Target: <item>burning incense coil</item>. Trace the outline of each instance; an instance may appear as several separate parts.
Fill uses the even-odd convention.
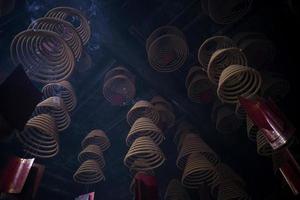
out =
[[[163,98],[159,96],[156,96],[151,99],[151,102],[155,109],[158,113],[160,117],[159,118],[159,127],[163,130],[169,128],[173,126],[175,122],[175,116],[173,112],[173,108],[171,104]]]
[[[58,34],[68,45],[72,51],[75,57],[75,59],[79,59],[81,55],[83,48],[82,42],[78,34],[72,25],[68,22],[63,20],[53,18],[49,18],[45,17],[44,18],[40,18],[34,21],[28,28],[28,29],[37,30],[45,30],[54,32]]]
[[[72,86],[70,82],[66,81],[60,81],[62,82],[55,83],[51,83],[44,86],[42,90],[43,94],[44,97],[46,98],[50,97],[55,96],[61,97],[63,100],[67,110],[70,112],[76,107],[77,103],[76,95]]]
[[[233,182],[228,181],[230,182],[225,182],[220,184],[218,194],[218,200],[230,200],[234,199],[245,200],[249,200],[251,199],[248,195],[244,190],[244,189],[239,186],[238,186]]]
[[[72,24],[79,35],[83,43],[83,45],[87,44],[88,40],[90,39],[91,33],[89,23],[83,14],[78,10],[73,8],[67,7],[57,7],[52,9],[44,16],[47,17],[55,18],[67,21],[71,23]]]
[[[32,118],[27,122],[23,131],[17,134],[18,140],[25,146],[25,151],[35,157],[44,158],[49,158],[55,156],[59,152],[59,148],[57,130],[56,124],[54,120],[50,115],[46,114],[41,114]]]
[[[73,176],[74,181],[78,183],[85,184],[94,184],[99,182],[103,180],[105,180],[105,178],[98,162],[94,160],[88,160],[84,162],[83,162],[79,168],[75,173]]]
[[[189,133],[184,137],[181,149],[178,155],[176,162],[177,167],[180,169],[184,169],[187,163],[187,161],[190,155],[195,154],[200,154],[205,157],[208,161],[215,165],[219,163],[219,159],[215,152],[197,135],[192,133]]]
[[[156,70],[160,72],[172,72],[178,69],[183,66],[183,65],[187,59],[189,51],[185,38],[182,32],[175,27],[171,26],[164,26],[155,30],[148,38],[146,44],[146,48],[149,62],[152,67]]]
[[[257,148],[257,153],[262,156],[270,156],[275,153],[275,152],[261,131],[258,131],[257,134],[256,138]]]
[[[225,36],[215,36],[209,38],[203,42],[198,51],[198,60],[202,67],[203,66],[206,72],[210,60],[213,53],[220,49],[224,49],[234,47],[236,46],[233,41],[229,38]]]
[[[111,145],[111,144],[108,137],[106,135],[104,131],[100,130],[92,130],[82,141],[81,145],[84,149],[85,148],[89,145],[98,145],[100,147],[102,152],[107,150]]]
[[[13,40],[11,44],[11,57],[13,61],[14,65],[22,64],[28,76],[33,80],[43,83],[59,82],[68,78],[72,73],[74,68],[75,62],[74,54],[68,45],[58,34],[51,31],[39,30],[26,30],[16,35]]]
[[[186,166],[185,166],[181,181],[183,185],[187,188],[197,188],[202,184],[206,183],[207,184],[211,184],[217,177],[217,173],[216,173],[214,165],[203,156],[200,154],[192,154],[188,157],[187,161]]]
[[[144,117],[148,118],[152,120],[154,124],[158,124],[159,120],[159,115],[157,111],[156,111],[154,107],[150,102],[141,100],[134,104],[135,105],[131,108],[127,114],[127,121],[130,126],[132,126],[135,121],[139,118]]]
[[[189,98],[192,102],[199,103],[208,103],[211,101],[213,94],[213,89],[212,85],[209,80],[206,73],[201,67],[197,66],[193,66],[189,71],[189,72],[186,78],[185,85],[187,89],[187,93]]]
[[[163,141],[165,138],[161,130],[153,123],[151,119],[142,117],[142,118],[137,119],[131,128],[128,135],[126,139],[126,142],[128,146],[131,146],[134,141],[139,137],[144,136],[148,136],[157,144],[155,145],[160,145]]]
[[[97,145],[92,145],[94,144],[90,145],[89,145],[83,150],[79,153],[78,158],[79,162],[83,162],[89,160],[94,160],[98,162],[100,166],[100,168],[104,168],[105,166],[105,162],[101,148]]]
[[[132,167],[132,169],[137,170],[149,170],[154,169],[162,165],[165,160],[165,158],[159,147],[155,144],[151,138],[147,136],[143,136],[138,138],[133,142],[133,143],[129,150],[124,159],[124,163],[128,168]],[[138,160],[140,161],[144,161],[142,162],[136,162],[134,166],[133,163]]]
[[[111,70],[105,75],[103,89],[103,94],[106,99],[114,105],[125,105],[131,101],[135,96],[136,92],[135,85],[135,79],[133,75],[125,68],[121,67],[118,67]]]
[[[255,70],[251,68],[245,66],[239,65],[232,65],[223,70],[223,71],[220,77],[219,83],[217,91],[218,96],[221,101],[227,103],[231,103],[233,104],[238,102],[238,97],[242,96],[246,98],[250,98],[257,94],[261,86],[262,82],[262,80],[260,74]]]
[[[257,126],[255,126],[251,119],[247,116],[246,120],[247,128],[247,134],[248,138],[252,141],[256,141],[257,134],[258,130]]]
[[[178,179],[173,179],[169,182],[164,198],[166,200],[189,200],[190,198],[187,192],[183,187]]]
[[[220,76],[224,69],[231,65],[240,65],[247,66],[247,59],[244,53],[238,48],[234,47],[232,48],[220,49],[213,53],[209,62],[207,70],[208,77],[211,82],[216,85],[218,84]]]
[[[71,122],[70,116],[69,115],[66,109],[63,101],[62,98],[56,96],[54,97],[50,97],[41,102],[37,105],[35,109],[34,114],[38,115],[39,114],[48,114],[52,116],[54,118],[57,125],[58,131],[62,131],[66,129],[67,129]]]
[[[208,3],[208,10],[210,18],[216,23],[219,24],[230,24],[235,22],[239,20],[246,15],[249,11],[251,7],[252,3],[253,0],[239,0],[225,1],[213,0],[209,0]]]

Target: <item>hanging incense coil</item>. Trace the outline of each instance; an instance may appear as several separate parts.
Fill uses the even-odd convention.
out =
[[[35,115],[42,114],[48,114],[52,116],[54,118],[57,125],[57,127],[58,131],[62,131],[68,128],[71,122],[70,116],[69,115],[67,111],[63,101],[62,98],[56,96],[54,97],[50,97],[44,100],[37,105],[34,112]]]
[[[106,99],[114,105],[125,105],[129,103],[135,96],[136,92],[135,85],[135,79],[133,75],[125,68],[121,67],[118,67],[111,70],[105,75],[103,89],[103,94]]]
[[[111,144],[108,137],[106,135],[104,131],[100,130],[93,130],[82,140],[81,144],[82,148],[86,148],[89,145],[98,145],[101,149],[102,152],[106,151],[111,145]]]
[[[10,47],[11,55],[12,60],[14,65],[22,64],[26,72],[30,79],[39,82],[44,83],[59,82],[68,78],[72,74],[74,67],[75,63],[75,59],[74,55],[72,51],[68,45],[58,34],[51,31],[39,30],[26,30],[16,35],[13,40]]]
[[[148,170],[140,169],[136,170],[137,167],[139,166],[143,166],[145,163],[146,162],[142,159],[137,159],[139,160],[135,160],[132,165],[129,169],[130,173],[133,175],[134,175],[139,172],[142,172],[146,174],[154,176],[155,174],[154,170]]]
[[[81,184],[94,184],[99,182],[103,180],[105,180],[105,178],[98,162],[94,160],[88,160],[84,162],[83,162],[73,176],[74,181]]]
[[[159,96],[156,96],[152,98],[150,102],[151,102],[155,109],[158,113],[160,117],[159,118],[159,127],[163,130],[169,128],[173,126],[175,122],[175,116],[173,112],[173,108],[171,104],[163,98]]]
[[[201,67],[197,66],[193,66],[189,71],[189,72],[186,78],[185,85],[187,89],[187,93],[189,98],[192,102],[199,103],[209,103],[211,100],[213,96],[213,87],[208,78],[206,73]]]
[[[15,8],[15,0],[8,1],[2,0],[0,2],[0,17],[10,14]]]
[[[78,158],[79,162],[83,162],[89,160],[94,160],[98,162],[100,166],[100,168],[104,168],[105,166],[105,162],[101,148],[97,145],[92,145],[94,144],[90,145],[89,145],[79,153]]]
[[[146,44],[146,48],[149,62],[152,67],[156,70],[160,72],[172,72],[178,69],[183,66],[183,65],[187,59],[189,52],[185,37],[181,31],[175,27],[171,26],[164,26],[155,30],[148,38]]]
[[[32,22],[28,28],[28,29],[37,30],[45,30],[54,32],[58,34],[68,45],[72,51],[75,57],[75,59],[79,59],[81,55],[83,48],[82,42],[79,35],[70,23],[66,21],[58,19],[43,17],[45,18],[40,18]]]
[[[162,165],[165,160],[165,158],[159,147],[155,144],[151,138],[147,136],[143,136],[138,138],[133,142],[133,143],[129,150],[124,159],[124,164],[129,168],[131,167],[132,169],[137,170],[149,170],[154,169]],[[133,163],[138,160],[140,161],[144,161],[142,162],[136,162],[134,166]]]
[[[151,103],[147,101],[141,100],[134,104],[135,105],[131,108],[127,114],[127,121],[130,126],[132,126],[135,121],[139,118],[144,117],[148,118],[152,120],[154,124],[157,124],[159,121],[159,115],[157,111],[156,111],[154,107]]]
[[[229,24],[234,23],[239,20],[246,15],[249,11],[251,7],[253,0],[237,0],[227,1],[213,0],[209,0],[208,3],[208,10],[210,18],[216,23],[219,24]]]
[[[206,71],[210,60],[213,53],[220,49],[223,49],[227,48],[234,47],[236,46],[233,41],[229,38],[225,36],[216,36],[206,39],[200,47],[198,51],[198,60],[201,65],[202,66],[203,66],[205,71]]]
[[[269,40],[265,35],[261,33],[249,32],[244,32],[237,34],[233,39],[236,43],[238,47],[239,48],[243,51],[247,58],[249,66],[259,69],[264,67],[272,63],[275,57],[276,53],[276,49],[272,41]]]
[[[238,186],[233,182],[225,182],[220,184],[218,194],[218,200],[230,200],[234,199],[245,200],[249,200],[251,199],[248,194],[244,191],[244,189],[239,186]]]
[[[256,138],[257,148],[257,153],[262,156],[270,156],[275,153],[273,149],[261,131],[258,131],[257,134]]]
[[[47,17],[56,18],[70,22],[72,24],[79,35],[83,43],[83,45],[86,45],[91,36],[91,32],[90,28],[89,23],[84,15],[78,10],[73,8],[67,7],[57,7],[52,9],[44,16]]]
[[[247,116],[246,120],[247,130],[247,134],[248,138],[252,141],[256,141],[257,134],[258,130],[257,126],[255,126],[252,120]]]
[[[189,194],[187,192],[183,187],[178,179],[172,179],[169,183],[167,187],[167,189],[164,198],[166,200],[190,200]]]
[[[75,108],[77,104],[77,100],[76,95],[72,86],[70,82],[66,81],[60,81],[62,82],[55,83],[51,83],[44,86],[42,90],[43,96],[46,98],[54,96],[57,96],[62,98],[68,112],[71,112]]]
[[[216,85],[218,84],[220,76],[224,69],[231,65],[240,65],[247,66],[247,59],[244,53],[238,48],[234,47],[232,48],[220,49],[213,53],[209,62],[207,70],[208,77],[211,82]]]
[[[139,137],[144,136],[148,136],[157,144],[155,145],[160,145],[163,141],[165,138],[161,130],[153,123],[151,119],[143,117],[138,119],[137,119],[132,126],[130,130],[126,139],[126,142],[128,146],[131,146],[134,141]]]
[[[17,137],[19,141],[23,144],[25,148],[25,152],[26,152],[35,157],[44,158],[49,158],[55,156],[59,152],[59,148],[57,130],[56,124],[54,120],[50,115],[46,114],[41,114],[32,118],[27,122],[23,131],[17,133]]]
[[[203,184],[207,184],[209,185],[217,178],[217,174],[214,165],[203,156],[204,155],[198,154],[191,154],[188,158],[184,170],[181,181],[183,186],[187,188],[197,188],[201,185]]]
[[[217,91],[218,96],[221,101],[227,103],[231,103],[233,104],[238,102],[238,98],[242,96],[245,98],[250,98],[257,94],[261,86],[262,82],[261,76],[260,76],[259,72],[251,68],[245,66],[237,65],[232,65],[223,70],[223,71],[220,77],[219,83]]]
[[[219,163],[219,159],[215,152],[197,135],[193,133],[189,133],[184,137],[182,145],[176,161],[176,164],[178,168],[182,170],[186,165],[189,156],[193,154],[199,154],[203,155],[206,159],[214,165],[218,164]]]

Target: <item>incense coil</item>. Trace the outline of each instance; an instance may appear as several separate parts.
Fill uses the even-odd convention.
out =
[[[105,75],[103,89],[103,94],[106,99],[114,105],[122,105],[126,104],[132,100],[135,96],[136,92],[135,85],[135,79],[133,75],[125,68],[121,67],[118,67],[111,70]]]
[[[54,120],[50,115],[46,114],[40,114],[30,119],[26,124],[23,132],[17,133],[17,137],[19,141],[23,144],[25,148],[25,152],[26,152],[35,157],[44,158],[49,158],[55,156],[59,152],[59,148],[57,130],[56,124]]]
[[[219,159],[215,152],[197,135],[193,133],[189,133],[184,137],[180,151],[177,158],[176,163],[177,167],[182,170],[186,165],[189,156],[193,154],[200,154],[203,156],[210,162],[214,165],[216,165],[219,163]]]
[[[269,40],[265,35],[261,33],[249,32],[243,32],[238,34],[233,38],[239,48],[241,48],[244,53],[247,57],[249,66],[260,69],[266,65],[267,65],[271,64],[275,57],[276,53],[276,49],[272,41]]]
[[[129,168],[131,168],[135,170],[149,170],[154,169],[162,165],[165,160],[165,158],[159,147],[155,144],[151,138],[146,136],[142,136],[142,137],[137,138],[133,143],[129,150],[124,159],[124,164]],[[137,160],[144,161],[139,163],[139,162],[134,165],[132,164]]]
[[[247,134],[248,138],[252,141],[256,141],[257,134],[258,130],[257,126],[255,126],[252,120],[247,116],[246,120],[247,130]]]
[[[108,137],[106,135],[104,131],[95,129],[97,130],[93,130],[82,140],[81,144],[82,148],[86,148],[89,145],[98,145],[103,153],[105,151],[111,146],[111,144]]]
[[[219,81],[220,76],[224,69],[231,65],[240,65],[247,66],[247,59],[244,53],[238,48],[234,47],[232,48],[220,49],[214,52],[212,55],[208,65],[207,72],[209,80],[214,84],[217,85]]]
[[[146,42],[146,47],[148,58],[149,63],[156,71],[163,72],[171,72],[175,71],[184,65],[184,64],[187,59],[189,51],[185,38],[183,34],[180,30],[173,26],[164,26],[157,29],[153,32],[151,34],[148,38]]]
[[[169,183],[167,187],[166,192],[164,198],[164,200],[190,200],[190,198],[187,192],[183,187],[178,179],[172,179]]]
[[[235,22],[239,20],[246,15],[249,11],[251,7],[253,0],[236,0],[227,2],[215,0],[209,0],[208,3],[208,10],[210,18],[216,23],[219,24],[230,24]]]
[[[187,94],[189,98],[192,102],[199,103],[208,103],[212,98],[213,94],[212,89],[213,89],[212,85],[209,80],[206,73],[201,67],[197,66],[193,66],[189,71],[189,72],[186,78],[185,85],[187,89]]]
[[[238,99],[241,95],[245,98],[250,98],[257,94],[260,88],[262,83],[262,79],[261,78],[260,73],[253,69],[245,66],[237,65],[232,65],[223,70],[223,71],[220,77],[219,83],[217,91],[218,96],[221,101],[227,103],[231,103],[233,104],[238,102]]]
[[[150,169],[152,170],[148,170],[140,169],[136,170],[136,167],[139,166],[144,165],[145,161],[142,159],[138,159],[134,161],[132,165],[129,169],[130,173],[134,175],[139,172],[142,172],[146,174],[154,176],[155,174],[154,170]]]
[[[75,59],[79,59],[81,55],[83,48],[82,42],[78,34],[74,28],[69,22],[63,20],[52,18],[44,17],[38,19],[31,23],[28,29],[37,30],[45,30],[54,32],[58,34],[68,45],[72,51],[74,55]]]
[[[134,104],[134,106],[128,111],[127,116],[127,121],[130,126],[132,126],[135,121],[139,118],[144,117],[148,118],[152,120],[154,124],[157,124],[159,121],[159,115],[157,111],[156,111],[154,107],[151,103],[147,101],[141,100]]]
[[[234,47],[236,46],[232,40],[226,36],[215,36],[207,39],[203,42],[198,51],[198,60],[202,67],[203,66],[206,72],[210,60],[213,53],[220,49],[222,49]]]
[[[87,44],[88,40],[90,39],[91,33],[89,23],[83,14],[78,10],[73,8],[67,7],[57,7],[52,9],[44,16],[47,17],[55,18],[63,20],[68,21],[72,24],[79,35],[83,43],[83,45]],[[71,18],[79,21],[79,25],[75,24],[77,22],[73,22],[68,19]]]
[[[257,148],[257,153],[262,156],[270,156],[275,153],[275,152],[265,137],[261,131],[258,131],[257,134],[256,138]]]
[[[76,95],[72,86],[70,82],[66,81],[60,81],[62,82],[55,83],[51,83],[44,86],[42,90],[43,96],[46,98],[53,96],[58,96],[62,98],[68,112],[71,112],[75,108],[77,104],[77,100]]]
[[[105,166],[105,162],[101,148],[97,145],[95,145],[91,144],[93,145],[89,145],[80,152],[78,156],[78,160],[79,162],[83,162],[89,160],[94,160],[98,162],[100,166],[100,168],[104,168]]]
[[[185,166],[181,181],[183,186],[187,188],[198,188],[200,185],[205,183],[209,185],[217,178],[217,173],[216,173],[214,165],[203,156],[200,154],[192,154],[188,157],[187,161],[186,166]]]
[[[44,100],[37,105],[34,112],[35,115],[42,114],[48,114],[52,116],[54,118],[57,125],[57,127],[58,131],[62,131],[68,128],[71,122],[70,116],[69,115],[66,109],[63,101],[62,98],[56,96],[54,97],[50,97]]]
[[[218,196],[217,200],[230,200],[234,199],[245,200],[249,200],[251,199],[248,195],[244,190],[244,189],[239,186],[238,187],[235,183],[228,181],[230,182],[221,183],[219,187]]]
[[[160,117],[159,118],[159,125],[160,125],[162,129],[167,128],[169,128],[173,126],[175,122],[175,116],[173,112],[173,108],[171,104],[163,98],[159,96],[156,96],[152,98],[150,102],[151,102],[155,109],[158,113]]]
[[[16,35],[13,40],[10,47],[11,55],[12,60],[14,65],[22,64],[26,72],[30,79],[38,82],[45,83],[58,82],[66,79],[72,74],[74,67],[75,63],[75,59],[74,55],[72,51],[68,45],[58,34],[51,31],[39,30],[26,30]]]
[[[137,119],[132,126],[130,130],[126,139],[126,142],[128,146],[131,146],[134,141],[138,138],[144,136],[149,136],[153,141],[156,145],[160,145],[163,141],[165,138],[162,131],[153,123],[151,119],[143,117],[138,119]]]
[[[78,183],[85,184],[94,184],[99,182],[103,180],[105,180],[104,174],[103,173],[98,162],[94,160],[88,160],[84,162],[83,162],[73,176],[74,181]]]

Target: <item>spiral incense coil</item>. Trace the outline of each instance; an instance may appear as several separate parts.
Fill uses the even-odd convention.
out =
[[[34,21],[28,28],[28,29],[37,30],[43,30],[52,31],[58,34],[68,45],[72,51],[75,57],[75,59],[79,59],[81,55],[83,48],[82,42],[78,34],[71,24],[70,23],[63,20],[53,18],[49,18],[45,17],[44,18],[40,18]]]
[[[217,174],[214,165],[203,156],[204,155],[198,154],[192,154],[188,157],[187,161],[186,166],[185,166],[181,181],[183,186],[187,188],[197,188],[202,184],[209,184],[209,185],[217,178]]]
[[[227,1],[213,0],[209,0],[208,3],[208,10],[210,18],[216,23],[219,24],[230,24],[235,22],[239,20],[246,15],[249,11],[251,7],[252,3],[253,0],[235,0]]]
[[[161,130],[153,123],[151,119],[143,117],[138,119],[137,119],[131,128],[128,135],[126,139],[126,142],[128,146],[131,146],[134,141],[139,137],[144,136],[148,136],[157,144],[155,145],[160,145],[163,141],[165,138]]]
[[[44,86],[42,90],[43,96],[46,98],[54,96],[58,96],[62,98],[68,112],[71,112],[76,107],[77,103],[76,95],[72,86],[70,82],[66,81],[60,81],[62,82],[55,83],[51,83]]]
[[[206,73],[202,68],[198,66],[193,66],[189,71],[188,75],[187,75],[185,84],[187,89],[187,93],[190,100],[196,103],[208,103],[211,99],[213,94],[212,89],[212,85],[209,80]]]
[[[17,133],[17,137],[20,142],[24,145],[25,151],[35,157],[44,158],[49,158],[55,156],[59,152],[59,148],[57,130],[56,124],[54,120],[50,115],[46,114],[40,114],[30,119],[26,124],[23,132]]]
[[[220,184],[218,194],[218,200],[230,200],[234,199],[245,200],[249,200],[251,199],[248,195],[244,190],[244,189],[239,186],[238,186],[233,182],[225,182]]]
[[[148,118],[152,120],[154,124],[157,124],[159,121],[159,115],[157,111],[156,111],[154,107],[151,103],[147,101],[141,100],[134,104],[135,105],[131,108],[127,114],[127,121],[130,126],[132,126],[135,121],[139,118],[144,117]]]
[[[215,36],[209,38],[203,42],[198,51],[198,60],[202,67],[203,66],[206,72],[210,60],[213,53],[220,49],[231,48],[229,47],[234,47],[236,46],[233,41],[229,38],[225,36]]]
[[[132,165],[129,169],[130,173],[134,175],[137,173],[142,172],[148,175],[155,176],[155,172],[152,170],[148,170],[140,169],[136,170],[137,167],[140,166],[144,166],[146,162],[142,159],[138,159],[134,161]]]
[[[62,98],[56,96],[54,97],[50,97],[39,103],[36,107],[34,112],[36,115],[41,114],[49,114],[54,118],[57,125],[58,131],[62,131],[68,128],[70,124],[71,120],[69,115],[66,109],[63,101]]]
[[[85,148],[89,145],[98,145],[101,149],[102,152],[106,151],[111,145],[111,144],[108,137],[106,135],[104,131],[100,130],[92,130],[82,141],[81,145],[84,149]]]
[[[83,162],[89,160],[96,160],[99,164],[101,169],[105,167],[105,162],[101,148],[97,145],[88,145],[86,148],[79,153],[78,158],[79,162]]]
[[[131,101],[135,96],[136,92],[135,85],[135,79],[133,75],[126,69],[122,67],[118,67],[113,69],[106,74],[104,79],[103,92],[104,97],[110,102],[114,105],[124,105]]]
[[[260,89],[262,82],[262,80],[260,74],[255,70],[251,68],[245,66],[237,65],[232,65],[223,70],[223,71],[220,77],[219,83],[217,91],[218,96],[221,101],[227,103],[231,103],[233,104],[238,102],[238,98],[242,96],[245,98],[250,98],[257,94]]]
[[[240,65],[247,66],[247,59],[244,53],[238,48],[234,47],[232,48],[220,49],[213,53],[209,62],[207,70],[208,77],[211,82],[216,85],[218,84],[220,76],[224,69],[231,65]]]
[[[75,63],[75,59],[74,55],[72,51],[66,42],[56,33],[51,31],[41,30],[26,30],[16,35],[13,40],[10,48],[12,61],[13,60],[13,65],[22,64],[29,78],[33,80],[38,82],[45,83],[58,82],[66,79],[72,74],[74,67]]]
[[[159,147],[155,144],[151,138],[147,136],[143,136],[138,138],[133,142],[133,143],[129,150],[124,159],[124,164],[129,168],[131,167],[132,169],[137,170],[149,170],[154,169],[162,165],[165,160],[165,158]],[[133,163],[137,160],[140,160],[144,162],[138,162],[133,165]]]
[[[55,18],[63,20],[68,21],[72,24],[79,35],[83,43],[83,45],[87,44],[88,40],[90,39],[91,33],[89,23],[83,14],[78,10],[73,8],[67,7],[57,7],[52,9],[44,16],[47,17]],[[78,24],[76,24],[77,22],[75,21],[79,21]]]
[[[202,155],[210,162],[214,165],[218,164],[219,163],[219,159],[215,152],[197,135],[192,133],[189,133],[184,137],[181,149],[178,155],[176,162],[176,164],[179,169],[183,169],[186,165],[188,158],[191,154],[197,154],[197,153]]]
[[[252,120],[247,116],[246,120],[247,130],[247,134],[248,138],[252,141],[256,141],[257,133],[259,131],[257,127],[258,126],[255,126]]]
[[[183,187],[178,179],[172,179],[169,183],[167,187],[166,194],[165,192],[164,200],[190,200],[190,198],[187,192]]]
[[[239,120],[236,116],[235,112],[234,107],[228,105],[224,105],[218,109],[217,113],[216,124],[216,128],[220,133],[227,134],[235,133],[241,126],[242,125],[241,120]]]
[[[173,108],[172,105],[163,98],[159,96],[156,96],[152,98],[150,102],[151,102],[155,109],[159,114],[160,118],[159,124],[164,127],[169,128],[173,126],[175,122],[175,116],[173,112]]]
[[[257,145],[257,153],[262,156],[270,156],[275,153],[273,149],[261,131],[259,131],[258,130],[256,139]]]
[[[164,26],[155,30],[148,38],[146,44],[146,48],[149,62],[152,67],[156,70],[160,72],[172,72],[178,69],[183,66],[183,65],[187,59],[189,51],[185,38],[182,32],[175,27],[171,26]]]
[[[100,181],[105,180],[104,174],[103,173],[98,162],[94,160],[88,160],[84,162],[83,162],[79,168],[75,173],[73,176],[74,181],[81,184],[94,184],[100,182]]]

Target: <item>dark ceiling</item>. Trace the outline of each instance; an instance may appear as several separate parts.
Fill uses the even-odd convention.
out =
[[[190,67],[197,64],[197,50],[205,39],[214,35],[226,35],[231,37],[241,31],[264,32],[276,45],[278,52],[274,63],[268,66],[269,70],[282,73],[292,83],[292,89],[286,101],[281,103],[281,107],[295,124],[297,118],[291,118],[295,113],[297,84],[296,80],[296,53],[292,50],[299,38],[299,33],[295,30],[299,23],[289,12],[288,6],[285,0],[277,1],[268,0],[264,1],[256,0],[249,14],[238,22],[231,25],[217,25],[201,12],[201,0],[83,0],[30,0],[26,2],[19,0],[16,11],[0,20],[0,83],[12,72],[14,68],[9,58],[9,47],[14,35],[27,27],[31,21],[42,16],[51,8],[58,6],[70,6],[82,10],[90,21],[92,36],[86,50],[92,57],[92,68],[86,69],[84,64],[73,75],[70,80],[76,90],[78,101],[78,106],[72,114],[72,124],[67,130],[61,133],[61,151],[57,156],[51,159],[38,161],[46,164],[46,173],[43,179],[37,199],[47,200],[60,199],[72,199],[78,194],[88,191],[96,190],[96,199],[132,199],[129,189],[131,178],[129,171],[123,164],[123,159],[128,149],[125,143],[125,139],[130,127],[126,121],[126,114],[135,101],[142,99],[150,99],[155,95],[160,95],[172,102],[176,113],[176,124],[183,120],[188,120],[200,130],[201,137],[216,151],[223,161],[229,165],[247,181],[247,190],[253,199],[263,199],[275,193],[280,187],[279,181],[273,175],[271,160],[257,155],[255,145],[248,141],[244,127],[236,133],[228,136],[224,136],[216,131],[210,117],[212,105],[204,105],[192,103],[187,97],[184,81]],[[184,66],[175,72],[164,74],[155,71],[148,65],[145,48],[145,40],[153,30],[164,25],[174,25],[184,32],[190,49],[190,56]],[[104,154],[107,165],[104,171],[107,180],[93,186],[85,187],[74,183],[72,177],[79,164],[76,156],[81,149],[80,142],[91,129],[100,129],[105,130],[112,143],[111,148]],[[123,107],[111,106],[104,98],[102,94],[103,77],[108,70],[119,64],[123,65],[136,75],[137,96],[131,104]],[[176,169],[175,162],[177,154],[176,148],[172,141],[172,137],[176,129],[172,127],[166,134],[167,139],[161,147],[167,158],[165,164],[156,171],[160,186],[160,195],[163,196],[168,182],[171,178],[180,177],[181,172]],[[7,148],[11,146],[13,139],[2,146]],[[281,199],[277,196],[270,199]]]

